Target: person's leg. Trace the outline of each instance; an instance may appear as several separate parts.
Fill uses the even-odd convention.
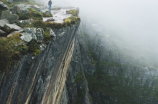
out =
[[[50,6],[52,5],[49,5],[49,10],[52,10],[50,9],[51,7]]]
[[[51,5],[49,5],[49,10],[51,10]]]

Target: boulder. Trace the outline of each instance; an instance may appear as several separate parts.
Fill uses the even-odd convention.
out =
[[[25,41],[26,42],[30,42],[32,40],[36,40],[36,41],[41,43],[42,41],[43,43],[44,35],[44,30],[40,28],[25,28],[23,33],[22,34],[21,39]]]
[[[50,18],[46,20],[46,22],[50,22],[55,20],[52,18]]]
[[[51,11],[47,9],[40,11],[44,14],[48,15],[52,15]]]
[[[32,5],[34,6],[29,6],[39,12],[41,12],[40,7],[36,5]]]
[[[26,5],[22,4],[17,4],[19,5],[15,5],[12,9],[12,13],[21,14],[28,14],[29,10],[27,9],[30,8]]]
[[[19,30],[21,31],[17,31],[11,32],[11,33],[6,36],[9,37],[22,32],[24,30]]]
[[[14,31],[18,31],[22,30],[22,28],[14,24],[5,24],[3,28],[5,31],[9,33],[10,32]]]
[[[33,39],[31,35],[32,34],[26,33],[22,33],[22,36],[20,38],[24,41],[28,43],[29,42]]]
[[[6,37],[7,35],[8,34],[4,31],[0,29],[0,37]]]
[[[10,14],[12,13],[8,10],[4,11],[2,11],[1,15],[1,19],[6,19],[10,22],[8,23],[13,23],[18,22],[19,16],[15,14]]]
[[[50,29],[50,36],[56,37],[54,36],[56,36],[52,29]]]
[[[2,20],[0,20],[0,28],[4,27],[4,25],[9,23],[8,20],[4,19]]]
[[[0,2],[0,10],[8,10],[10,8],[8,6],[1,1]]]

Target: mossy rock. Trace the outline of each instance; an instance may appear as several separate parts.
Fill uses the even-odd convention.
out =
[[[0,71],[6,71],[8,70],[8,66],[13,62],[18,61],[16,60],[20,60],[21,56],[21,54],[27,53],[27,47],[24,42],[20,39],[20,34],[16,34],[12,36],[5,39],[4,39],[0,37],[0,60],[1,58],[0,63]]]
[[[29,15],[32,19],[37,20],[42,20],[43,18],[42,14],[34,9],[32,8],[27,9],[29,10]]]
[[[71,16],[77,16],[79,12],[78,10],[74,9],[66,11],[66,13],[71,14],[73,15]]]
[[[37,20],[42,20],[43,19],[43,15],[39,12],[32,8],[27,9],[29,10],[28,14],[18,14],[20,20],[24,20],[32,18],[32,19]]]
[[[53,15],[52,14],[42,13],[42,16],[45,17],[53,17]]]

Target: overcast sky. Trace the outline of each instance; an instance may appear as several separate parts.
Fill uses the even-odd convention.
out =
[[[104,28],[104,31],[108,31],[109,33],[107,34],[111,35],[116,36],[127,41],[129,45],[137,44],[138,46],[138,50],[140,46],[140,48],[152,49],[150,51],[155,53],[157,58],[158,56],[158,0],[52,0],[54,6],[55,5],[59,5],[66,6],[70,5],[81,8],[80,9],[80,14],[82,22],[83,21],[82,17],[86,17],[89,21],[93,21],[95,25],[95,23],[100,23],[99,28]]]
[[[158,43],[158,0],[65,0],[69,2],[74,6],[76,6],[80,8],[80,13],[89,18],[89,19],[94,18],[96,20],[101,22],[103,27],[105,27],[108,32],[108,30],[112,33],[126,40],[132,44],[137,43],[141,44],[141,46],[147,47],[152,46],[154,50],[152,51],[158,52],[158,47],[157,49]]]

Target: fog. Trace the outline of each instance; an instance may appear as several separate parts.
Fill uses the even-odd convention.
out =
[[[91,26],[95,26],[96,31],[101,31],[105,35],[109,34],[108,35],[113,38],[118,39],[117,41],[121,41],[124,46],[126,43],[126,47],[128,47],[133,51],[145,51],[147,52],[144,54],[144,58],[146,54],[152,54],[151,56],[158,57],[158,47],[157,49],[158,41],[158,1],[154,0],[56,0],[52,0],[54,6],[58,5],[61,6],[72,6],[79,7],[80,9],[80,15],[82,22],[88,21],[86,22],[88,23],[89,22]],[[46,3],[44,4],[47,4],[47,0]]]

